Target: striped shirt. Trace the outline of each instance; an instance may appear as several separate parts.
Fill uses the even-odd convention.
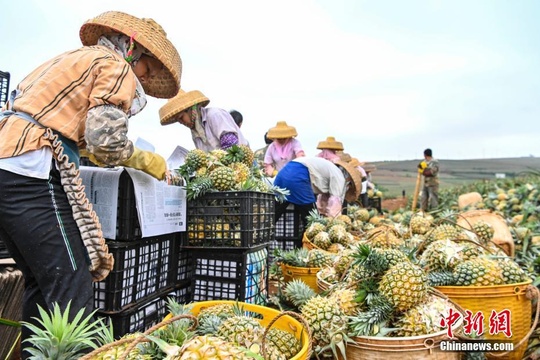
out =
[[[84,137],[88,110],[101,105],[113,105],[127,114],[135,95],[136,77],[129,64],[114,51],[102,46],[90,46],[66,52],[44,63],[28,75],[17,87],[20,92],[11,105],[12,110],[29,114],[42,125],[57,131],[78,144],[79,148],[86,148],[86,142]],[[16,116],[12,116],[0,124],[0,158],[8,158],[45,147],[50,147],[49,141],[43,138],[44,129]]]

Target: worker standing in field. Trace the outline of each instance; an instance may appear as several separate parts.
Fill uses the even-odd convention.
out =
[[[424,161],[420,162],[418,168],[421,172],[424,178],[424,183],[421,198],[421,207],[423,211],[433,210],[437,208],[438,206],[439,178],[439,161],[432,156],[432,150],[428,148],[424,150]]]

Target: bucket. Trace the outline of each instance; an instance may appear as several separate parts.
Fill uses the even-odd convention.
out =
[[[496,352],[487,354],[487,359],[521,360],[527,348],[528,339],[536,326],[539,311],[537,310],[534,322],[532,320],[532,297],[538,298],[538,289],[531,285],[531,281],[521,283],[490,286],[441,286],[436,288],[465,310],[472,312],[473,316],[479,312],[484,315],[483,326],[484,331],[483,337],[487,340],[511,341],[514,345],[514,350],[506,353]],[[509,310],[511,318],[510,325],[512,335],[509,339],[503,332],[490,334],[490,316],[494,310],[497,314],[504,310]],[[537,301],[537,307],[540,306],[540,302]]]
[[[285,264],[281,264],[282,272],[285,284],[293,279],[299,279],[303,281],[316,292],[319,293],[319,287],[318,289],[316,274],[322,268],[316,267],[317,268],[301,267],[296,267]]]
[[[322,249],[311,242],[308,238],[305,233],[304,233],[303,237],[302,242],[303,247],[309,250],[316,249]]]
[[[440,344],[442,340],[449,340],[446,329],[437,333],[419,336],[401,337],[372,337],[368,336],[352,337],[355,343],[348,344],[346,350],[347,360],[422,360],[426,359],[443,360],[460,360],[461,352],[441,351]],[[463,320],[462,319],[454,324],[453,329],[457,332]]]
[[[328,290],[332,285],[332,284],[321,278],[320,273],[319,271],[316,275],[316,281],[318,289],[318,292],[321,293]]]

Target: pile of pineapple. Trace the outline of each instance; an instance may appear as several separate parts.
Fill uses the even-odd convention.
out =
[[[25,348],[32,353],[32,359],[96,360],[113,360],[117,359],[136,360],[166,359],[173,360],[194,360],[198,359],[227,360],[231,359],[246,360],[259,360],[263,359],[282,360],[290,360],[302,350],[302,343],[293,333],[274,326],[264,327],[257,318],[258,314],[243,309],[244,304],[230,301],[212,302],[207,306],[200,305],[197,312],[193,311],[194,304],[180,304],[169,297],[167,305],[170,316],[161,323],[143,333],[126,334],[119,340],[114,339],[112,327],[106,327],[101,320],[91,321],[92,314],[83,319],[83,309],[72,322],[68,322],[69,306],[63,313],[56,304],[54,310],[48,313],[41,309],[43,328],[32,326],[33,334]]]
[[[187,199],[190,200],[198,198],[208,192],[215,191],[231,191],[246,190],[266,192],[272,192],[272,185],[267,181],[265,181],[262,171],[254,161],[254,154],[248,145],[233,145],[226,150],[218,149],[207,152],[200,149],[195,149],[191,150],[186,154],[185,162],[177,171],[185,178],[187,183],[186,187]]]

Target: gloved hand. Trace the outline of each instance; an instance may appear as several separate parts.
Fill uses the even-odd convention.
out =
[[[140,170],[150,175],[159,180],[164,180],[166,175],[167,169],[167,164],[164,158],[157,154],[147,151],[142,150],[135,147],[132,156],[120,165]]]
[[[107,166],[107,165],[98,161],[94,155],[95,154],[90,153],[85,149],[80,149],[79,151],[80,157],[85,157],[87,158],[93,163],[100,167],[104,167]]]
[[[418,167],[418,171],[419,173],[423,173],[424,169],[427,168],[427,163],[424,161],[423,161],[419,163],[417,167]]]

